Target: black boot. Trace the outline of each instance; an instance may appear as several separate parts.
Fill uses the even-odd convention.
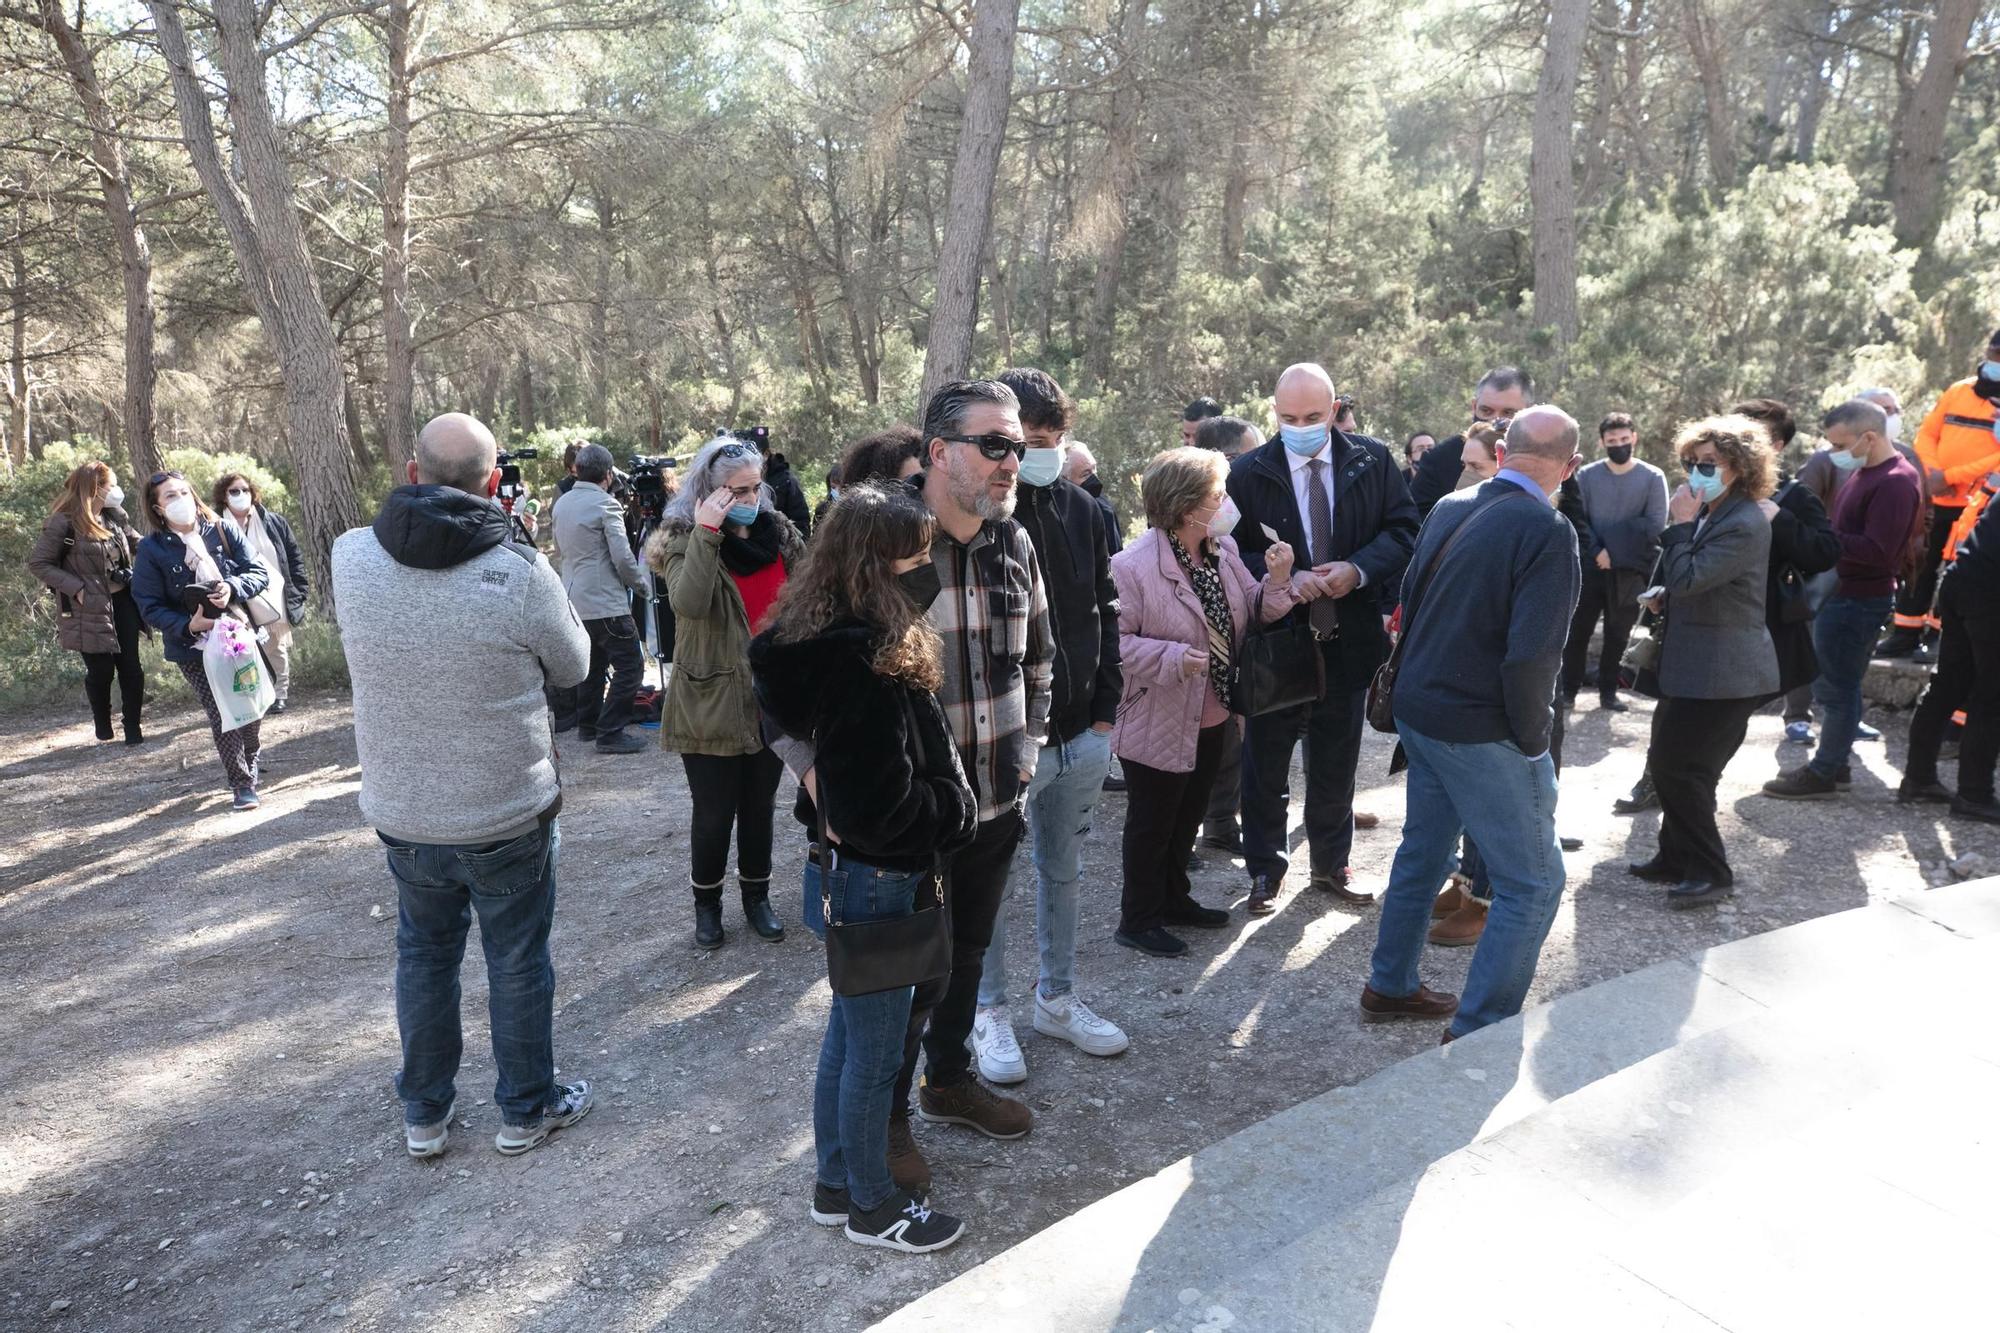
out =
[[[1658,797],[1649,773],[1642,775],[1629,795],[1614,802],[1614,814],[1628,815],[1659,807]]]
[[[705,950],[713,950],[722,947],[725,941],[720,908],[723,887],[719,884],[712,887],[693,886],[695,909],[695,941],[698,947]]]
[[[135,746],[143,744],[145,740],[140,723],[133,721],[124,723],[124,743],[129,746]]]
[[[739,878],[745,921],[759,937],[767,942],[781,942],[785,937],[784,928],[769,905],[769,878],[757,880]]]

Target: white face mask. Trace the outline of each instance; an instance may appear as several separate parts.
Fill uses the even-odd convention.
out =
[[[176,498],[165,506],[163,511],[168,522],[178,527],[192,526],[197,518],[196,504],[192,497],[183,495]]]
[[[106,490],[104,501],[105,505],[111,507],[122,507],[125,494],[120,487],[113,485]]]
[[[1207,530],[1210,537],[1219,539],[1230,534],[1236,526],[1240,518],[1240,513],[1232,497],[1225,496],[1218,509],[1207,525]]]
[[[231,511],[239,515],[247,514],[251,510],[252,498],[249,494],[228,493],[227,498],[227,504]]]
[[[1886,420],[1886,435],[1892,442],[1901,439],[1902,418],[1900,413],[1888,413]]]

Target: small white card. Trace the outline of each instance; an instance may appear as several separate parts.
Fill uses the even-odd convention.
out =
[[[1260,523],[1259,526],[1261,531],[1268,541],[1275,543],[1281,540],[1277,532],[1267,524]]]

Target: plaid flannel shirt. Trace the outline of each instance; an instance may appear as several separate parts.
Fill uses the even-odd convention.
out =
[[[1055,651],[1044,587],[1031,539],[1016,521],[985,522],[969,543],[961,544],[938,528],[931,554],[940,579],[940,591],[927,616],[943,640],[943,683],[937,693],[978,798],[978,819],[984,823],[1013,808],[1025,786],[1019,774],[1033,771],[1048,731]]]

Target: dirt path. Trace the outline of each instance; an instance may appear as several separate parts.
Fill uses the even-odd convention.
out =
[[[827,1001],[819,947],[797,924],[800,837],[782,820],[778,904],[793,936],[775,948],[747,935],[728,906],[729,946],[710,956],[693,950],[684,858],[685,788],[672,756],[570,757],[556,937],[558,1062],[601,1090],[592,1118],[521,1160],[497,1156],[478,949],[465,965],[466,1065],[451,1153],[431,1164],[405,1157],[394,1098],[393,888],[354,803],[358,778],[344,700],[318,699],[270,723],[264,808],[234,815],[197,717],[162,718],[143,751],[92,747],[85,728],[0,723],[0,796],[10,837],[0,855],[0,984],[10,1019],[0,1037],[0,1324],[8,1327],[545,1329],[856,1328],[1090,1201],[1306,1096],[1359,1079],[1436,1040],[1432,1027],[1362,1028],[1353,1014],[1375,918],[1296,891],[1274,918],[1205,935],[1186,960],[1149,960],[1111,944],[1123,797],[1107,797],[1089,846],[1079,992],[1132,1033],[1132,1051],[1105,1063],[1023,1031],[1036,1131],[1011,1145],[920,1125],[940,1204],[970,1219],[968,1240],[940,1256],[914,1259],[861,1248],[808,1224],[810,1080]],[[1924,883],[1920,866],[1973,850],[2000,861],[2000,836],[1892,802],[1901,731],[1857,751],[1857,789],[1838,804],[1770,802],[1750,795],[1783,755],[1776,716],[1762,715],[1724,783],[1725,829],[1744,884],[1733,906],[1672,914],[1620,867],[1649,850],[1654,821],[1608,814],[1643,760],[1644,703],[1622,718],[1584,708],[1573,720],[1561,825],[1586,841],[1539,972],[1537,998]],[[1379,886],[1399,836],[1402,786],[1385,778],[1388,747],[1371,735],[1362,802],[1384,825],[1358,838],[1356,878]],[[1031,986],[1032,891],[1014,897],[1013,991]],[[1216,860],[1199,879],[1209,901],[1240,900],[1242,876]],[[1455,988],[1467,955],[1432,950],[1427,981]]]

